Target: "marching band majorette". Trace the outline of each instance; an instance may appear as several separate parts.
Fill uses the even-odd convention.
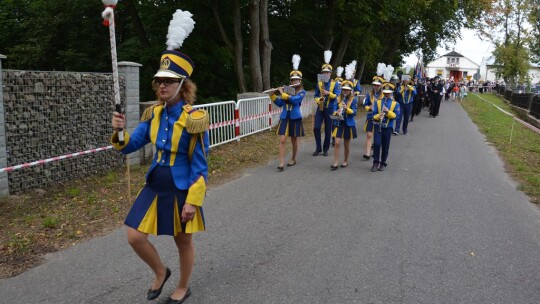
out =
[[[413,81],[405,80],[397,89],[398,102],[400,106],[402,114],[396,120],[396,124],[394,132],[395,133],[399,134],[400,130],[401,124],[403,124],[403,134],[407,134],[408,130],[408,123],[412,113],[413,100],[417,93]]]
[[[195,26],[190,12],[177,10],[170,24],[166,51],[162,53],[159,69],[153,78],[152,84],[157,96],[158,102],[143,113],[141,121],[131,135],[126,132],[124,144],[120,144],[116,131],[113,135],[111,141],[115,148],[126,154],[136,151],[151,142],[157,151],[146,176],[146,184],[139,193],[125,221],[128,228],[128,242],[141,259],[155,272],[155,278],[147,294],[147,300],[156,299],[160,294],[165,283],[171,275],[171,270],[164,265],[157,251],[148,239],[148,234],[173,236],[177,247],[180,260],[180,280],[175,290],[165,303],[180,303],[190,296],[189,282],[194,265],[195,254],[192,233],[206,230],[202,206],[206,191],[208,173],[207,154],[209,150],[208,123],[208,116],[204,110],[196,110],[191,107],[195,99],[196,86],[190,79],[194,66],[193,61],[186,55],[177,50]],[[115,111],[111,125],[117,130],[124,127],[124,117]]]
[[[353,83],[349,80],[344,80],[341,84],[341,93],[335,106],[334,109],[333,117],[338,118],[332,134],[335,138],[334,159],[333,165],[331,167],[332,171],[338,169],[341,139],[343,139],[344,143],[344,160],[340,166],[344,168],[348,166],[349,148],[350,140],[357,137],[355,118],[357,111],[357,97],[353,92]],[[352,71],[353,67],[347,66],[346,69],[346,78],[348,79],[352,77]]]
[[[365,152],[363,156],[364,160],[369,160],[371,154],[373,134],[373,106],[377,100],[382,99],[381,86],[384,81],[381,75],[383,75],[386,65],[383,63],[379,63],[377,67],[376,76],[373,77],[372,83],[373,87],[371,91],[367,94],[363,102],[363,105],[366,111],[366,120],[363,129],[366,133]]]
[[[301,57],[298,55],[293,55],[292,59],[293,65],[293,69],[290,73],[290,81],[291,87],[294,87],[294,94],[288,94],[284,92],[284,88],[281,87],[271,93],[270,99],[279,107],[282,107],[282,111],[280,115],[280,121],[277,130],[277,134],[280,135],[279,150],[279,159],[280,163],[278,167],[278,171],[283,171],[285,164],[285,145],[287,136],[291,138],[292,148],[292,156],[286,166],[294,166],[296,163],[296,157],[298,149],[298,137],[305,136],[302,122],[301,103],[306,94],[301,83],[302,79],[302,73],[298,69]]]
[[[329,63],[332,55],[332,51],[325,51],[324,56],[325,62],[322,66],[321,74],[325,76],[327,80],[318,81],[315,91],[314,96],[318,107],[315,115],[314,126],[314,133],[316,144],[316,149],[312,156],[317,156],[322,152],[324,156],[328,156],[328,150],[330,146],[330,141],[333,122],[331,118],[336,101],[341,91],[339,83],[329,78],[332,72],[332,67]],[[324,144],[321,146],[321,127],[324,122]]]
[[[342,76],[344,69],[342,66],[339,66],[336,70],[336,76],[334,80],[335,81],[339,84],[341,85],[341,83],[344,79],[343,80]],[[331,142],[332,147],[336,146],[335,145],[335,137],[333,136],[332,135]],[[334,125],[335,127],[335,124]]]
[[[374,146],[373,165],[371,169],[372,172],[378,171],[383,171],[387,165],[386,161],[388,156],[390,142],[394,125],[394,121],[400,114],[400,108],[398,103],[393,98],[393,92],[395,88],[394,84],[387,82],[382,84],[382,90],[384,97],[376,101],[373,108],[374,132]],[[385,72],[385,79],[389,79],[387,75]]]

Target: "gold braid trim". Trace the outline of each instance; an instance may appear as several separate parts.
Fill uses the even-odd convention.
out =
[[[141,114],[140,122],[145,122],[151,119],[153,114],[154,109],[155,107],[163,105],[163,103],[157,103],[145,109],[142,115]]]
[[[203,139],[203,134],[201,133],[197,134],[193,134],[193,136],[191,137],[189,146],[188,151],[188,157],[191,162],[193,155],[198,139],[199,141],[200,139],[201,146],[203,153],[203,154],[206,158],[206,153],[204,144]]]
[[[209,127],[209,116],[206,110],[202,109],[193,110],[193,109],[190,105],[186,105],[183,107],[185,112],[186,111],[188,115],[186,123],[186,130],[191,134],[196,134],[205,132]]]

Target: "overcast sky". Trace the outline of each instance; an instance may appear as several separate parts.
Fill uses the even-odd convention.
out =
[[[474,30],[463,29],[461,33],[462,38],[454,44],[449,44],[449,50],[444,49],[444,45],[440,45],[437,49],[438,57],[439,57],[451,51],[455,47],[455,51],[468,58],[479,65],[481,64],[483,57],[487,57],[491,56],[493,48],[492,44],[486,40],[483,41],[476,35]],[[406,66],[414,67],[419,59],[414,55],[410,55],[404,59]]]

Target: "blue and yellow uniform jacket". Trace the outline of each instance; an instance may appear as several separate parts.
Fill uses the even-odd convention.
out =
[[[373,119],[373,106],[376,100],[380,99],[384,95],[382,95],[381,91],[376,92],[372,90],[369,94],[367,94],[363,102],[364,107],[367,113],[366,118],[367,119]]]
[[[188,190],[186,203],[196,206],[202,206],[205,194],[208,175],[208,167],[206,155],[209,150],[209,141],[208,130],[202,136],[202,140],[198,134],[189,134],[185,127],[191,106],[182,101],[168,108],[163,105],[158,105],[153,108],[153,112],[149,120],[140,122],[132,134],[125,132],[123,145],[118,144],[118,134],[114,132],[111,142],[115,148],[125,154],[136,151],[150,142],[155,146],[157,151],[146,176],[148,178],[153,169],[159,166],[170,166],[176,187],[181,190]],[[192,150],[190,152],[190,141]]]
[[[279,107],[283,108],[280,115],[280,119],[286,119],[289,112],[290,114],[290,119],[297,119],[302,118],[301,110],[300,109],[302,100],[303,100],[306,94],[305,90],[301,90],[294,95],[289,95],[284,93],[279,96],[273,93],[270,97],[273,102]]]
[[[354,87],[353,88],[354,94],[356,95],[360,95],[362,91],[362,89],[359,81],[355,79],[353,82]]]
[[[344,109],[344,114],[343,114],[346,125],[351,127],[356,126],[355,117],[357,113],[357,105],[358,101],[357,97],[353,93],[352,98],[348,98],[344,101],[346,104],[347,109]],[[339,109],[339,105],[342,101],[340,96],[338,97],[338,101],[336,104],[334,108],[334,112],[338,110]]]
[[[377,100],[375,105],[373,108],[373,118],[374,122],[381,123],[383,128],[394,128],[394,121],[400,114],[400,108],[399,103],[393,100],[393,98],[388,98],[384,97],[381,99]],[[389,110],[386,114],[382,122],[380,121],[380,117],[382,110],[385,105]]]
[[[332,113],[338,97],[341,93],[341,88],[339,83],[333,80],[330,81],[324,83],[320,81],[315,88],[315,92],[314,95],[316,103],[318,99],[321,96],[321,91],[324,87],[324,89],[331,93],[325,98],[324,103],[324,109],[330,116]]]
[[[406,85],[402,85],[398,87],[397,92],[397,96],[398,100],[397,101],[404,104],[408,104],[413,102],[414,98],[414,97],[417,93],[416,88],[413,86]]]

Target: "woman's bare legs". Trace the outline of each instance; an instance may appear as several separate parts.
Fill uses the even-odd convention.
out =
[[[183,298],[186,292],[189,285],[190,278],[193,270],[195,257],[195,253],[194,246],[191,234],[181,233],[174,237],[175,242],[178,249],[180,262],[180,279],[178,284],[174,292],[170,297],[174,300],[178,300]]]
[[[334,156],[334,161],[333,165],[334,167],[338,166],[339,158],[340,148],[341,138],[337,137],[335,139]]]
[[[365,151],[365,155],[371,156],[371,150],[373,135],[373,131],[369,132],[366,132],[366,142]]]
[[[291,137],[292,149],[292,156],[290,161],[289,164],[295,164],[296,162],[296,157],[298,150],[298,137]]]
[[[350,149],[349,150],[350,139],[344,139],[344,160],[342,164],[343,166],[347,166],[348,164],[348,160]]]
[[[163,282],[165,278],[166,272],[166,268],[163,264],[158,253],[155,248],[148,240],[148,234],[139,231],[133,228],[129,227],[127,233],[128,238],[128,242],[133,249],[137,254],[152,270],[155,273],[156,277],[152,284],[151,289],[154,290],[159,289]]]
[[[280,135],[279,140],[279,167],[283,167],[285,163],[285,152],[286,136],[284,135]]]

